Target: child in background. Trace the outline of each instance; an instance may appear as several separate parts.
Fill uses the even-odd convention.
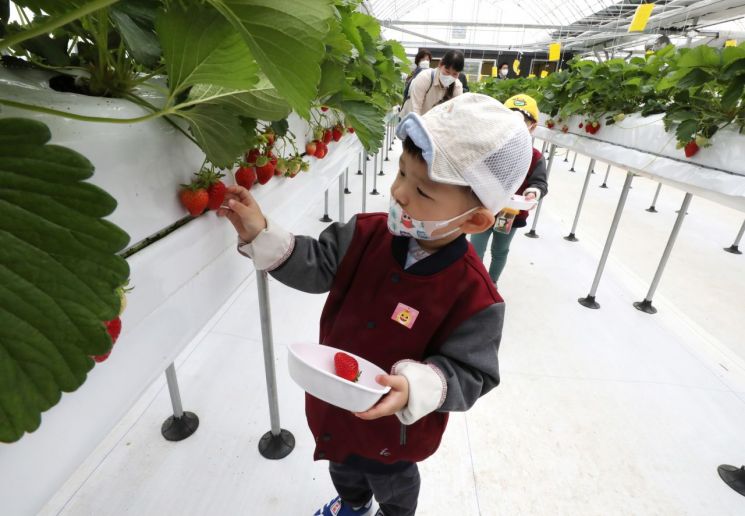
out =
[[[379,502],[378,516],[414,516],[421,482],[416,464],[437,451],[451,411],[467,411],[479,398],[499,383],[498,353],[505,305],[465,236],[492,228],[495,216],[521,183],[530,163],[530,136],[520,117],[488,96],[466,93],[436,107],[423,116],[409,114],[396,128],[405,149],[399,161],[400,172],[391,188],[390,212],[358,214],[347,223],[332,223],[317,239],[293,235],[266,218],[248,191],[238,186],[228,187],[228,209],[221,208],[217,215],[229,218],[239,236],[239,252],[253,259],[256,269],[269,271],[280,282],[306,292],[330,292],[320,319],[320,342],[358,355],[391,372],[375,379],[392,390],[369,411],[353,414],[306,394],[306,416],[316,444],[314,460],[329,460],[329,472],[338,495],[314,513],[318,516],[355,516],[372,514],[373,496]],[[394,317],[407,309],[409,318]]]
[[[490,228],[483,232],[471,235],[471,241],[479,257],[483,260],[490,237],[492,238],[491,251],[491,262],[489,268],[489,274],[492,280],[496,284],[506,264],[510,244],[518,228],[527,226],[528,211],[523,210],[516,216],[509,232],[505,233],[496,228]],[[539,150],[532,148],[532,158],[527,176],[516,193],[524,195],[526,199],[538,201],[548,193],[547,176],[545,160]],[[520,94],[512,97],[505,102],[504,106],[521,113],[531,134],[537,125],[539,114],[537,103],[533,98],[527,95]],[[497,214],[498,221],[501,214]]]

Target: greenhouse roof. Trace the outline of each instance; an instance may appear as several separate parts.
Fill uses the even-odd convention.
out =
[[[712,44],[714,40],[745,39],[745,3],[741,0],[623,0],[519,0],[515,1],[495,0],[369,0],[364,2],[365,9],[379,19],[387,37],[397,39],[411,52],[420,47],[445,47],[489,50],[493,49],[533,51],[545,51],[549,42],[561,42],[563,49],[584,54],[599,51],[642,51],[663,35],[678,45],[705,43]],[[628,29],[638,5],[644,3],[656,4],[644,32],[629,33]]]

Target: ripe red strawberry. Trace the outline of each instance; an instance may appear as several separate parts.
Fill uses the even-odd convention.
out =
[[[265,184],[273,177],[275,169],[275,165],[270,161],[268,157],[262,155],[257,161],[256,168],[256,172],[259,184]]]
[[[245,166],[241,166],[235,173],[235,179],[237,184],[249,190],[255,182],[257,178],[255,170],[253,167]]]
[[[333,135],[331,129],[326,129],[323,134],[322,140],[324,144],[328,145],[332,139]]]
[[[569,129],[570,128],[566,125],[563,125],[561,129],[562,132],[564,133],[568,133]]]
[[[578,127],[581,129],[582,127],[583,129],[584,124],[581,122],[580,122]]]
[[[180,200],[182,204],[189,212],[193,216],[197,216],[203,213],[209,202],[209,196],[206,189],[197,184],[193,183],[192,184],[184,186],[179,195]]]
[[[254,165],[261,154],[261,152],[259,148],[254,148],[250,150],[245,154],[245,159],[248,164],[250,165]]]
[[[266,154],[267,158],[268,158],[270,163],[276,168],[276,167],[278,160],[277,156],[276,156],[273,152],[269,151]]]
[[[272,146],[274,145],[276,138],[275,134],[274,133],[270,131],[271,132],[266,132],[264,135],[266,139],[267,143],[267,145]]]
[[[551,119],[550,119],[546,121],[546,126],[550,129],[552,129],[553,128],[555,124],[553,120]]]
[[[355,130],[353,126],[352,128],[351,126],[347,128],[347,130],[348,132],[353,134],[354,132],[355,134]]]
[[[223,202],[225,197],[226,191],[226,185],[220,180],[218,180],[210,186],[207,191],[208,193],[208,199],[209,197],[207,208],[210,210],[217,210]]]
[[[321,111],[324,112],[328,111],[329,107],[324,105],[322,106],[321,107]]]
[[[319,159],[323,159],[326,155],[328,152],[328,148],[324,142],[317,142],[316,147],[316,151],[314,155],[315,157]]]
[[[112,348],[116,342],[120,334],[122,325],[119,316],[109,321],[104,322],[106,329],[112,341]],[[108,358],[112,351],[111,348],[109,351],[103,354],[99,355],[93,355],[92,358],[98,363],[102,362]]]
[[[343,135],[343,133],[342,128],[341,128],[337,126],[333,128],[332,133],[332,137],[335,142],[339,142]]]
[[[337,352],[334,356],[334,362],[336,375],[349,381],[356,382],[358,381],[361,374],[357,360],[353,357],[343,352]]]
[[[686,157],[689,158],[696,154],[699,150],[699,147],[696,141],[697,140],[691,140],[685,145],[684,150]]]
[[[315,155],[316,150],[317,146],[315,141],[313,142],[306,143],[305,151],[307,155],[311,156]]]

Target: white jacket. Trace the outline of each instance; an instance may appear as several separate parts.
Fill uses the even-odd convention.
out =
[[[422,115],[431,109],[440,102],[447,92],[447,88],[443,87],[440,81],[440,70],[439,67],[437,69],[425,70],[419,73],[412,81],[409,88],[409,97],[402,107],[400,116],[402,117],[411,112]],[[462,83],[456,77],[453,97],[463,94]]]

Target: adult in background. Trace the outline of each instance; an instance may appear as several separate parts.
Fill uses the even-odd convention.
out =
[[[509,64],[505,62],[504,62],[500,64],[500,65],[498,73],[497,80],[506,80],[510,77],[508,77],[509,73]]]
[[[409,91],[410,85],[414,78],[422,71],[430,68],[430,64],[432,57],[432,55],[430,51],[426,49],[420,49],[415,58],[415,68],[412,72],[406,79],[403,97],[404,103],[409,97]]]
[[[411,112],[423,115],[435,106],[462,94],[464,89],[458,78],[464,67],[464,56],[462,52],[450,50],[442,58],[437,69],[431,69],[429,73],[419,73],[415,79],[411,82],[409,90],[409,98],[405,101],[401,111],[401,118]]]
[[[463,92],[466,93],[470,91],[470,89],[468,85],[467,77],[465,73],[461,72],[458,78],[461,83],[463,88]]]

